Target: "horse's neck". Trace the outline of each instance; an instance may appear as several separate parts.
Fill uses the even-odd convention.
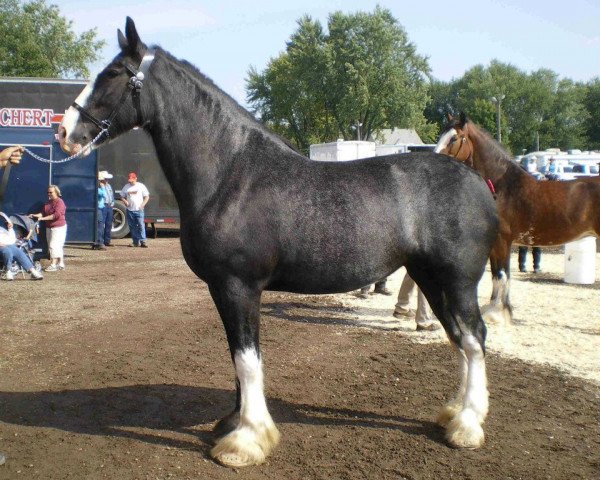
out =
[[[511,161],[506,152],[499,146],[489,145],[489,142],[495,142],[481,131],[472,128],[470,138],[473,145],[473,167],[486,179],[490,179],[494,184],[500,181],[506,174],[508,170],[511,170]]]
[[[151,120],[147,129],[153,139],[160,162],[181,209],[201,207],[209,201],[232,169],[236,168],[235,162],[251,162],[255,159],[249,151],[249,137],[254,134],[261,136],[261,127],[244,113],[237,104],[207,79],[196,76],[194,72],[170,59],[162,59],[157,67],[158,71],[152,82],[148,81],[149,89],[147,103]]]

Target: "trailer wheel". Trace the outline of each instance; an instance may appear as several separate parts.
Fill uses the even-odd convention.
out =
[[[120,239],[125,237],[129,234],[130,230],[127,221],[126,212],[126,208],[123,204],[119,202],[115,202],[113,208],[113,220],[112,224],[111,237],[116,239]]]

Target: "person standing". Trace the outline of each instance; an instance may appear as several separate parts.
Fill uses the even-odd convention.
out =
[[[121,191],[121,195],[127,208],[127,219],[132,238],[132,243],[128,246],[147,248],[144,218],[144,208],[149,199],[149,191],[143,183],[137,181],[137,176],[135,172],[128,173],[128,184],[123,187]]]
[[[111,242],[112,228],[113,217],[114,195],[112,187],[108,181],[113,178],[113,175],[106,171],[102,171],[98,173],[103,179],[102,183],[106,192],[105,199],[105,204],[103,213],[104,217],[104,227],[103,238],[102,238],[104,246],[108,247],[112,246]]]
[[[46,233],[51,263],[44,271],[51,272],[65,269],[64,258],[64,246],[66,239],[67,229],[66,216],[66,206],[61,197],[61,192],[58,186],[54,185],[49,185],[47,190],[48,200],[44,205],[41,213],[30,214],[29,217],[34,218],[38,221],[45,221]]]
[[[433,331],[441,328],[440,324],[434,319],[431,309],[425,296],[412,278],[406,273],[400,288],[398,296],[398,300],[393,313],[394,318],[416,318],[416,331]],[[417,311],[415,312],[409,308],[410,295],[417,286]]]
[[[107,247],[104,244],[105,218],[105,210],[107,199],[107,193],[105,187],[105,180],[103,174],[99,172],[98,176],[97,199],[97,236],[96,243],[92,247],[92,249],[99,250],[106,250]]]

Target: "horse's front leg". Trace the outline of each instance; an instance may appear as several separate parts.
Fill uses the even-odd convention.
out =
[[[512,307],[509,300],[510,282],[510,254],[511,242],[499,235],[492,249],[490,256],[490,263],[492,274],[492,294],[490,300],[490,304],[482,308],[482,315],[486,322],[493,324],[508,324],[512,323]]]
[[[214,459],[223,465],[235,468],[259,464],[263,462],[279,441],[280,435],[268,411],[264,394],[262,364],[259,345],[259,315],[261,291],[253,288],[238,279],[230,279],[222,285],[210,287],[210,291],[224,324],[236,375],[236,406],[234,411],[218,422],[214,431],[218,438],[211,452]]]

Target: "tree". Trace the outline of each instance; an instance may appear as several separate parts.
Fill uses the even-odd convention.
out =
[[[430,71],[427,60],[416,53],[416,47],[409,42],[405,31],[388,10],[377,7],[373,13],[346,14],[335,12],[329,16],[327,35],[319,22],[305,16],[298,21],[298,28],[291,37],[285,52],[270,61],[264,72],[259,73],[253,67],[249,72],[246,89],[249,103],[262,120],[291,139],[302,149],[306,151],[311,142],[330,141],[340,136],[346,139],[367,139],[386,128],[415,128],[431,137],[435,129],[424,120],[423,111],[428,99],[426,81]]]
[[[99,58],[98,53],[104,45],[104,41],[97,41],[95,29],[86,31],[78,36],[72,31],[72,22],[62,17],[57,5],[47,5],[45,0],[34,0],[24,4],[16,0],[0,0],[0,28],[2,32],[0,39],[0,76],[61,77],[80,78],[89,76],[88,65]]]
[[[588,115],[585,122],[586,136],[588,140],[588,148],[593,149],[600,150],[600,76],[590,81],[586,86],[585,93],[583,101]]]
[[[504,96],[501,103],[501,117],[502,143],[510,152],[519,153],[523,150],[536,150],[538,137],[540,148],[559,147],[563,149],[576,148],[585,144],[585,122],[588,117],[584,107],[585,88],[567,79],[560,80],[555,72],[547,69],[541,69],[529,74],[512,65],[493,60],[488,67],[480,65],[471,68],[460,78],[449,83],[433,82],[430,88],[430,94],[435,100],[435,106],[425,111],[428,120],[440,124],[440,112],[444,107],[453,115],[463,110],[474,121],[495,136],[497,132],[496,119],[497,112],[491,97]]]

